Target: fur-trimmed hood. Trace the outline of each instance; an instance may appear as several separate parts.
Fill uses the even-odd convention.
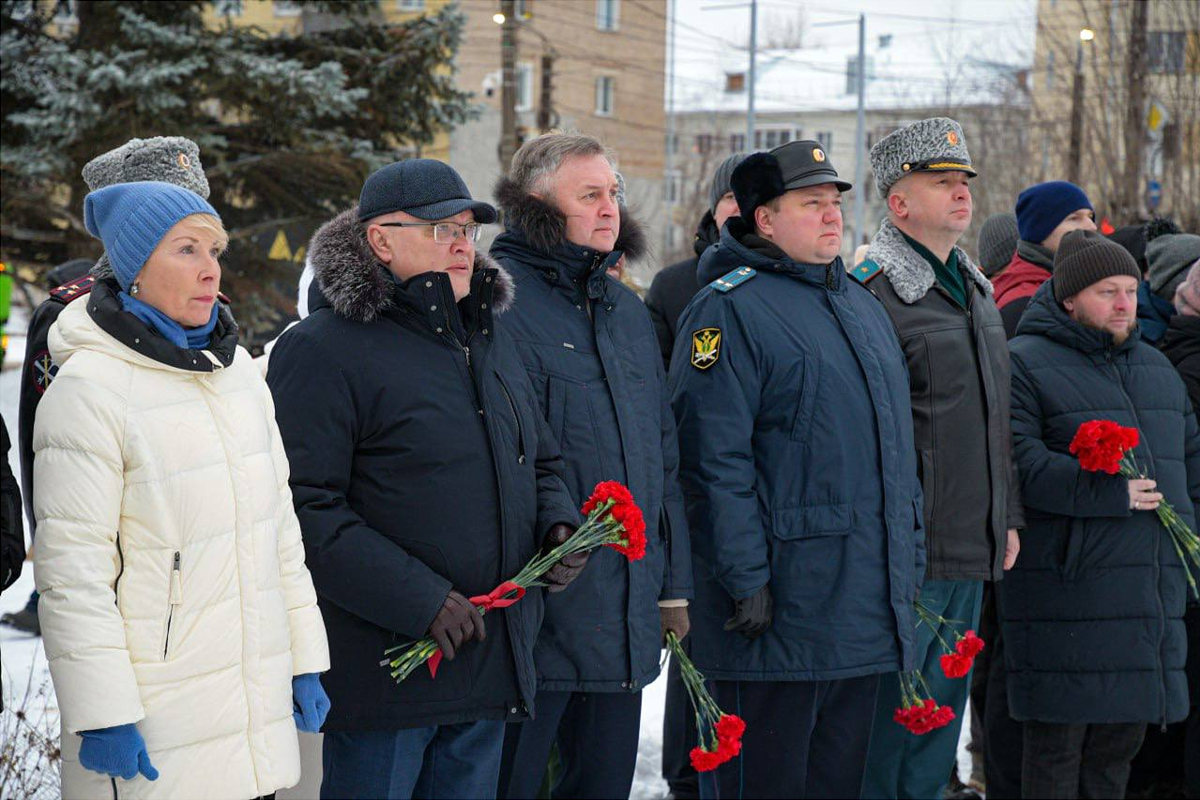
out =
[[[383,311],[394,306],[395,282],[391,274],[376,258],[366,239],[366,226],[357,220],[358,207],[354,206],[339,214],[319,228],[309,243],[308,258],[314,269],[315,284],[335,313],[357,322],[370,323]],[[477,251],[474,261],[474,274],[489,268],[497,271],[493,292],[492,309],[495,314],[502,314],[511,307],[515,297],[515,284],[510,274],[493,259]]]
[[[524,192],[508,177],[501,177],[495,187],[494,193],[497,204],[503,211],[503,221],[507,229],[519,231],[526,243],[534,249],[549,255],[562,245],[567,244],[566,235],[567,219],[561,211],[546,201]],[[644,226],[623,204],[620,208],[620,229],[613,250],[623,252],[629,261],[635,261],[645,256],[648,251],[648,244]]]
[[[871,243],[866,257],[880,265],[899,298],[908,305],[922,299],[935,282],[935,275],[932,267],[906,240],[903,234],[890,220],[885,218]],[[956,245],[959,266],[965,269],[981,290],[990,297],[993,293],[993,286],[964,251]]]

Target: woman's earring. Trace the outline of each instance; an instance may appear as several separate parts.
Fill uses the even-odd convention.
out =
[[[131,285],[130,290],[130,295],[137,295],[140,290],[139,284],[135,282]]]

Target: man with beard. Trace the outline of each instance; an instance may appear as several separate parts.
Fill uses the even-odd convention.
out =
[[[1142,340],[1137,325],[1138,264],[1122,247],[1093,231],[1076,231],[1065,236],[1055,255],[1053,275],[1034,295],[1012,341],[1012,431],[1028,525],[1020,563],[997,588],[1001,626],[1007,646],[1007,695],[1012,717],[1023,723],[1022,796],[1055,798],[1124,796],[1132,759],[1141,744],[1147,724],[1165,725],[1187,717],[1185,605],[1188,588],[1183,564],[1154,511],[1165,499],[1193,531],[1200,502],[1200,430],[1183,382],[1164,355]],[[1102,419],[1138,429],[1139,443],[1131,453],[1149,478],[1137,479],[1084,469],[1068,449],[1082,423]]]

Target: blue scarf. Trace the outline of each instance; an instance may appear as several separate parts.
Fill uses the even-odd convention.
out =
[[[132,314],[177,347],[184,349],[203,349],[208,347],[218,316],[218,304],[214,303],[209,321],[201,326],[193,328],[185,328],[156,308],[131,296],[124,290],[118,294],[124,310]]]

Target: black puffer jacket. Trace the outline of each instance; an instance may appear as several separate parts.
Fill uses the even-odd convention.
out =
[[[1005,332],[987,281],[960,248],[957,258],[968,301],[964,311],[936,281],[933,267],[908,242],[895,226],[885,220],[872,242],[865,264],[868,274],[876,264],[883,270],[866,284],[882,300],[896,328],[908,364],[915,438],[924,498],[927,580],[1001,580],[1008,529],[1024,526],[1016,473],[1012,462],[1009,423],[1010,374]]]
[[[625,482],[646,518],[646,557],[633,563],[607,547],[593,554],[581,576],[567,590],[547,598],[545,618],[536,653],[539,687],[551,691],[637,692],[658,675],[662,642],[658,601],[691,598],[692,572],[687,524],[679,488],[675,420],[668,401],[661,358],[648,313],[637,295],[605,273],[622,254],[636,260],[645,242],[623,208],[617,249],[606,255],[565,241],[566,220],[560,211],[504,182],[498,187],[497,198],[506,215],[507,231],[496,238],[490,253],[513,274],[520,299],[505,320],[566,463],[566,483],[577,503],[582,503],[600,480]]]
[[[477,255],[471,295],[456,306],[448,275],[431,271],[398,285],[370,250],[354,208],[319,229],[308,248],[320,291],[311,314],[282,336],[272,352],[268,376],[291,469],[290,481],[307,557],[329,636],[332,666],[322,679],[332,704],[325,730],[387,730],[487,719],[521,719],[532,709],[535,686],[533,647],[542,618],[542,592],[531,591],[515,605],[486,615],[487,640],[466,643],[455,660],[443,662],[435,680],[419,669],[398,687],[380,664],[385,648],[424,636],[451,587],[468,596],[485,593],[520,571],[555,522],[578,523],[578,515],[561,479],[562,464],[515,349],[496,320],[511,304],[512,284],[506,273]]]
[[[1017,564],[997,589],[1006,655],[1009,706],[1014,719],[1061,723],[1170,723],[1188,714],[1188,690],[1185,676],[1186,636],[1183,618],[1188,589],[1182,564],[1155,512],[1130,510],[1125,477],[1084,471],[1067,449],[1081,423],[1102,418],[1140,429],[1141,442],[1134,455],[1176,511],[1194,531],[1200,502],[1200,433],[1184,385],[1167,359],[1135,334],[1118,346],[1109,334],[1076,324],[1053,298],[1053,278],[1041,286],[1023,315],[1011,348],[1013,371],[1012,405],[1014,448],[1021,476],[1027,526]]]
[[[696,275],[699,259],[707,249],[718,242],[720,235],[711,211],[706,211],[696,230],[693,245],[696,257],[681,261],[664,268],[655,276],[645,296],[645,303],[653,323],[664,361],[664,368],[669,370],[671,356],[674,346],[678,322],[688,304],[703,286]]]
[[[1176,368],[1187,387],[1194,410],[1200,415],[1200,316],[1180,315],[1171,316],[1167,332],[1157,345]]]

